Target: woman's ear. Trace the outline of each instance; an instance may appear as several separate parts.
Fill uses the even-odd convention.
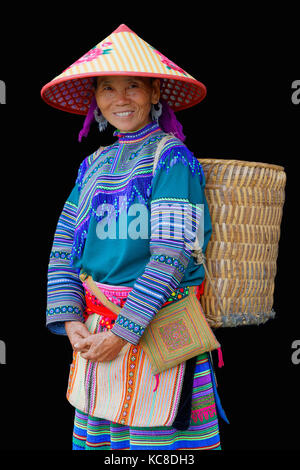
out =
[[[159,102],[160,96],[160,79],[157,78],[152,81],[152,97],[151,102],[152,104],[156,104]]]

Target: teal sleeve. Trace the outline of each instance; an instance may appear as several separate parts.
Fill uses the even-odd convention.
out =
[[[154,176],[152,186],[152,201],[167,200],[170,204],[174,201],[186,201],[203,209],[198,229],[199,241],[203,251],[205,253],[212,231],[211,219],[205,193],[205,176],[201,165],[194,155],[184,146],[178,146],[168,151],[159,161]]]

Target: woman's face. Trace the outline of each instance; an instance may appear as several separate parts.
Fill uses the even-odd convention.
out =
[[[151,78],[124,76],[106,76],[97,78],[97,88],[95,92],[95,96],[99,109],[108,122],[113,126],[123,132],[132,132],[140,129],[151,122],[150,114],[151,104],[158,103],[160,96],[160,82],[158,78],[151,82]]]

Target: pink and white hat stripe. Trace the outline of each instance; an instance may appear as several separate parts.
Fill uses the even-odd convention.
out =
[[[42,88],[41,93],[42,98],[50,105],[56,108],[73,113],[86,115],[93,96],[93,77],[107,75],[128,75],[161,78],[161,95],[168,103],[171,108],[175,111],[188,108],[202,101],[206,94],[206,87],[142,39],[125,25],[122,24],[109,36],[98,44],[82,57]]]

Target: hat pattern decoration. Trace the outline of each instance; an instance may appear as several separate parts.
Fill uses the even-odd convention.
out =
[[[93,84],[93,76],[117,75],[151,77],[161,79],[161,95],[174,111],[185,109],[198,104],[206,96],[206,87],[142,39],[124,24],[118,27],[113,33],[94,47],[42,88],[41,95],[45,102],[58,109],[77,114],[86,115],[94,95]]]
[[[158,51],[154,49],[153,49],[155,53],[156,53],[160,56],[162,63],[166,65],[168,69],[176,70],[180,72],[186,76],[188,76],[188,75],[183,69],[178,66],[173,62],[171,61]]]
[[[94,48],[93,48],[81,58],[76,61],[73,65],[85,62],[88,62],[98,57],[99,55],[106,54],[110,53],[112,49],[108,47],[112,45],[112,43],[108,41],[103,43],[102,43],[100,47],[95,46]]]

